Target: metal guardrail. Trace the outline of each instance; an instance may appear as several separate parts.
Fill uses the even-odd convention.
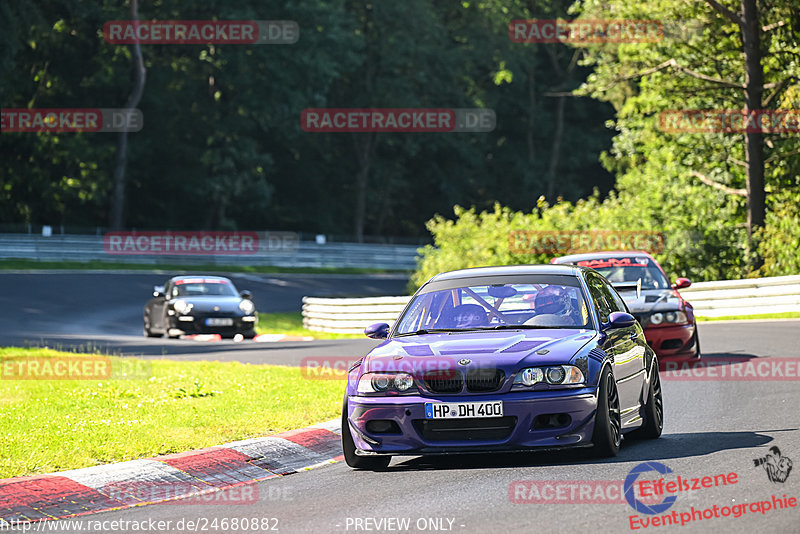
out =
[[[268,239],[262,240],[258,253],[246,255],[223,254],[161,255],[118,255],[106,253],[102,236],[82,235],[54,235],[47,237],[22,234],[0,234],[0,259],[28,259],[42,261],[102,261],[120,263],[159,265],[241,265],[291,267],[318,267],[414,270],[418,246],[327,242],[323,244],[300,240],[290,247],[277,246],[273,247]]]
[[[698,282],[680,292],[693,305],[696,316],[715,317],[734,315],[754,315],[770,313],[800,312],[800,276],[782,276],[778,277],[725,281]],[[306,328],[317,331],[343,333],[363,333],[364,327],[377,322],[385,322],[392,325],[409,300],[408,296],[389,296],[383,297],[337,299],[303,297],[303,323]]]
[[[697,282],[687,289],[681,290],[681,294],[692,304],[696,315],[703,317],[714,317],[738,315],[753,315],[790,312],[800,312],[800,275],[725,281]]]

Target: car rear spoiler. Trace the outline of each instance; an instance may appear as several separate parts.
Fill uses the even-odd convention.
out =
[[[612,281],[612,286],[619,292],[636,291],[636,296],[638,300],[641,295],[641,277],[635,282],[619,282],[613,283]]]

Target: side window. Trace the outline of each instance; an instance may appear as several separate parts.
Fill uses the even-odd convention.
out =
[[[612,308],[607,290],[605,290],[605,283],[598,277],[589,273],[586,279],[590,294],[602,322],[607,322],[610,314],[613,311],[617,311]]]
[[[598,283],[598,288],[602,293],[612,312],[616,311],[627,312],[627,308],[622,299],[609,283],[601,277],[595,275],[591,277]]]
[[[613,287],[608,286],[608,291],[613,299],[613,303],[616,309],[615,311],[619,311],[628,313],[628,309],[624,301]]]

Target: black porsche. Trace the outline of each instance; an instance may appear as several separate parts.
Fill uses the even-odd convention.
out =
[[[240,334],[246,337],[254,337],[258,317],[251,293],[247,291],[239,292],[229,278],[214,276],[178,276],[168,280],[165,286],[155,286],[152,299],[144,307],[144,334],[148,337],[159,337],[166,335],[173,338],[191,334],[219,334],[225,337],[233,337]]]

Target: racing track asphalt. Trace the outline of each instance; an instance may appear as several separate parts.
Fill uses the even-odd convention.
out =
[[[320,340],[315,342],[235,343],[231,341],[209,342],[145,338],[142,333],[142,309],[150,297],[154,285],[162,285],[171,274],[163,273],[98,271],[94,272],[61,271],[51,272],[0,272],[0,346],[44,346],[69,350],[89,351],[96,350],[108,354],[183,359],[236,360],[249,363],[297,364],[299,349],[309,356],[334,356],[368,350],[377,343],[367,339]],[[251,274],[231,273],[231,277],[239,290],[250,289],[261,312],[283,312],[300,310],[302,296],[337,297],[395,295],[404,294],[407,278],[401,274],[348,275],[309,274]]]
[[[385,522],[380,530],[373,521],[403,518],[410,520],[410,532],[433,531],[431,524],[441,525],[443,531],[471,533],[518,532],[717,532],[736,533],[800,531],[800,507],[762,513],[749,511],[740,517],[706,519],[684,525],[631,530],[629,517],[636,514],[627,503],[512,503],[508,488],[518,480],[563,481],[623,481],[631,469],[646,461],[663,463],[683,478],[698,478],[736,472],[737,484],[682,493],[667,513],[751,503],[785,495],[800,500],[800,473],[796,468],[783,483],[770,482],[764,469],[753,464],[774,445],[795,462],[800,461],[800,389],[795,381],[663,381],[666,425],[660,440],[645,442],[625,442],[617,458],[598,460],[581,451],[551,453],[395,458],[386,472],[355,472],[342,463],[325,468],[259,482],[257,503],[201,505],[151,505],[55,522],[67,532],[77,531],[67,521],[136,521],[138,530],[105,523],[104,532],[140,532],[149,520],[172,521],[170,532],[189,532],[175,528],[179,520],[201,520],[206,532],[245,532],[219,522],[226,518],[276,518],[279,532],[369,532],[401,532]],[[704,323],[699,328],[705,357],[711,359],[726,356],[761,357],[800,357],[800,321]],[[75,323],[99,316],[93,306],[67,306],[80,288],[65,296],[23,302],[10,299],[6,289],[17,288],[17,295],[38,295],[34,288],[0,274],[0,324],[6,325],[22,309],[29,329],[35,325],[38,335],[47,336],[46,322],[29,321],[41,314],[23,310],[51,303],[55,309],[72,309],[71,321]],[[253,349],[239,349],[243,344],[171,342],[180,344],[185,352],[167,356],[240,359]],[[311,350],[327,350],[325,341],[301,344],[276,343],[256,349],[269,354],[260,361],[297,361]],[[354,358],[364,353],[374,342],[365,339],[328,346]],[[139,274],[140,291],[132,291],[129,306],[139,313],[141,289],[147,292],[152,278]],[[251,284],[253,292],[264,289],[263,298],[269,298],[271,286],[264,288]],[[122,306],[119,294],[105,296]],[[77,332],[88,340],[97,334]],[[5,326],[1,343],[10,336]]]

